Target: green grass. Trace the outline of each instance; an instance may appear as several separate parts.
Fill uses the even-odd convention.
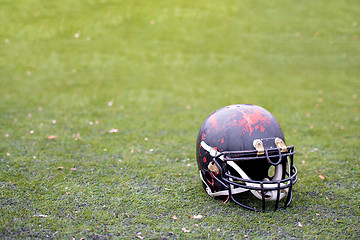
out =
[[[168,238],[173,239],[242,239],[246,237],[253,239],[359,239],[360,145],[359,109],[360,99],[360,6],[357,0],[302,1],[118,1],[102,0],[82,1],[0,0],[0,7],[0,215],[0,238],[33,238],[81,239],[135,238],[139,232],[146,239]],[[299,180],[294,189],[294,199],[289,209],[272,213],[256,213],[245,210],[232,203],[224,204],[209,197],[202,190],[195,158],[195,139],[202,123],[211,112],[224,106],[238,103],[253,103],[267,108],[281,123],[288,143],[296,146],[295,163],[299,171]],[[190,219],[197,214],[203,215],[203,219]],[[56,139],[48,140],[49,135],[56,135]],[[108,133],[113,127],[118,133]]]

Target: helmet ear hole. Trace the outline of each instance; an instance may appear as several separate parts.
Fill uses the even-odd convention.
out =
[[[268,170],[268,176],[269,178],[273,178],[275,174],[275,166],[271,165]]]

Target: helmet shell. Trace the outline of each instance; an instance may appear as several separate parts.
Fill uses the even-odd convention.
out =
[[[237,105],[231,105],[220,109],[214,112],[206,118],[200,129],[197,139],[196,150],[198,167],[203,181],[203,186],[206,191],[204,182],[206,181],[206,185],[211,188],[211,192],[217,192],[225,189],[224,185],[217,181],[209,172],[209,164],[214,161],[214,157],[200,145],[203,142],[220,152],[233,151],[239,152],[246,151],[257,151],[253,144],[254,140],[261,139],[265,149],[276,149],[275,139],[280,138],[285,142],[284,136],[280,125],[274,116],[268,111],[260,106],[245,104],[239,104]],[[271,165],[265,158],[259,159],[254,158],[254,160],[238,161],[236,163],[252,180],[259,181],[269,177],[269,169]],[[228,169],[225,161],[216,161],[220,165],[222,169]],[[286,158],[281,163],[286,169]],[[285,170],[282,176],[285,177]],[[217,176],[219,174],[213,173]]]

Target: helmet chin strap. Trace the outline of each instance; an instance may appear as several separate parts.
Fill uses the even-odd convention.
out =
[[[266,181],[270,181],[267,179],[263,179],[263,187],[266,192],[265,196],[266,194],[265,200],[276,201],[277,199],[277,190],[266,191],[267,188],[277,188],[279,184],[267,184]],[[253,180],[233,161],[226,161],[228,165],[232,167],[243,179],[248,180]],[[210,188],[208,184],[204,180],[200,170],[200,176],[202,180],[206,186],[206,190],[209,195],[213,197],[217,196],[228,195],[228,190],[221,191],[212,193]],[[219,155],[218,151],[205,143],[203,140],[201,143],[201,147],[208,151],[211,156],[215,158]],[[283,168],[282,164],[278,164],[275,168],[275,172],[274,176],[272,180],[275,181],[281,180],[283,173]],[[236,194],[247,191],[250,189],[240,187],[234,188],[234,185],[230,185],[231,190],[233,194]],[[253,195],[259,199],[262,199],[262,195],[260,190],[250,190],[251,192]],[[287,195],[288,191],[288,187],[284,189],[280,190],[279,199],[280,200]],[[261,185],[256,183],[251,183],[244,181],[245,185],[248,186],[255,187],[261,189]],[[222,155],[218,157],[224,162],[224,158]],[[287,186],[280,182],[280,187]]]

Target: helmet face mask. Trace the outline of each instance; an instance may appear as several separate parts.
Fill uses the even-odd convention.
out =
[[[212,197],[219,197],[224,196],[241,206],[248,209],[258,211],[268,211],[267,206],[273,205],[273,210],[288,207],[292,199],[292,188],[297,180],[297,171],[293,163],[293,157],[295,153],[293,146],[286,146],[281,128],[277,121],[269,112],[262,108],[254,105],[233,105],[218,110],[209,116],[203,124],[198,135],[197,148],[197,160],[201,179],[203,183],[204,190]]]

